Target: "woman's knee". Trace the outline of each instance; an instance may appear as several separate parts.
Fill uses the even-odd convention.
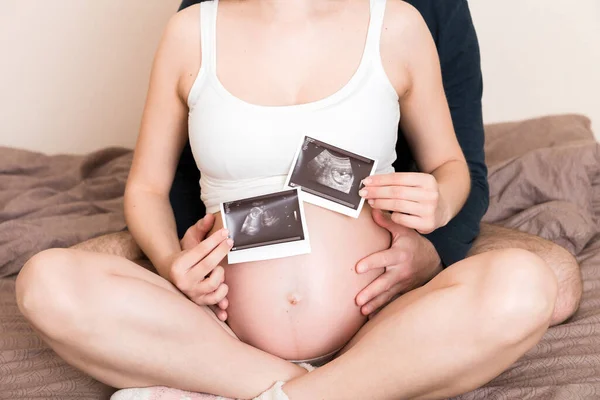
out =
[[[74,320],[76,313],[81,311],[77,296],[74,290],[75,284],[76,259],[72,250],[64,249],[49,249],[39,253],[28,260],[17,277],[16,286],[16,294],[18,307],[25,317],[38,329],[45,333],[56,329],[65,328]]]
[[[485,336],[489,335],[509,344],[519,343],[531,335],[545,331],[550,323],[557,297],[557,281],[553,272],[540,257],[528,251],[519,249],[507,249],[487,253],[487,265],[483,266],[485,271],[476,296],[481,298],[481,312],[486,315],[489,323],[482,325]]]

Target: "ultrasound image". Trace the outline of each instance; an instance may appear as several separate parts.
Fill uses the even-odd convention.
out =
[[[233,251],[293,241],[304,240],[304,232],[302,224],[298,194],[296,189],[282,192],[225,203],[223,204],[224,217],[234,243]]]
[[[305,137],[293,168],[288,185],[292,187],[301,187],[303,191],[349,208],[358,211],[362,199],[358,194],[362,180],[371,175],[376,161],[344,150],[334,146],[309,137]]]
[[[350,158],[346,157],[339,157],[332,154],[326,149],[307,164],[307,168],[313,175],[318,183],[347,194],[350,192],[354,180],[354,176],[351,165]]]
[[[265,206],[260,206],[258,207],[253,207],[245,219],[240,232],[250,236],[257,235],[263,229],[271,229],[277,226],[281,219],[271,210],[265,208]]]

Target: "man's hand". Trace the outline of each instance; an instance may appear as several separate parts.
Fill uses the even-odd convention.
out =
[[[182,250],[187,251],[199,245],[203,241],[214,225],[215,218],[213,214],[208,214],[203,218],[201,219],[187,230],[180,242]],[[228,306],[228,299],[225,297],[214,306],[210,307],[221,321],[225,321],[227,318],[227,314],[226,310]],[[224,267],[218,266],[213,271],[211,275],[222,277],[224,282]]]
[[[369,315],[383,307],[396,296],[410,291],[425,284],[442,270],[440,258],[432,244],[425,238],[418,234],[415,230],[407,228],[392,221],[388,215],[377,209],[372,209],[373,220],[379,225],[392,233],[392,243],[389,249],[371,255],[358,262],[356,269],[359,274],[375,269],[385,269],[385,272],[370,284],[357,295],[356,301],[363,315]]]

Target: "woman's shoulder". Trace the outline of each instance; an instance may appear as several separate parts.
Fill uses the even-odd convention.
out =
[[[164,34],[164,38],[173,40],[175,42],[181,42],[198,41],[200,37],[200,4],[195,4],[178,12],[171,17],[166,26]]]
[[[381,56],[385,71],[400,97],[407,91],[411,84],[410,70],[415,68],[415,64],[421,64],[424,53],[429,53],[435,49],[430,30],[420,12],[412,5],[402,0],[387,0],[381,36],[381,42],[380,46]]]
[[[155,56],[155,69],[157,68],[165,74],[178,82],[178,89],[182,97],[188,92],[201,64],[200,11],[199,4],[189,7],[177,13],[170,18],[164,30],[161,41]]]
[[[387,0],[386,10],[384,20],[384,30],[391,30],[393,34],[420,33],[423,28],[427,26],[425,21],[420,11],[410,3],[403,0]]]
[[[428,47],[429,43],[432,39],[431,33],[422,15],[417,8],[403,0],[387,0],[386,12],[384,18],[382,36],[381,34],[382,49],[388,48],[390,53],[401,59],[403,59],[410,55],[413,51],[417,51],[425,45]]]

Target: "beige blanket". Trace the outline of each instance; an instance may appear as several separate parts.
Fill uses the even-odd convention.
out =
[[[577,315],[567,324],[550,329],[540,344],[502,375],[485,387],[460,397],[460,399],[600,399],[600,148],[591,135],[589,120],[576,116],[564,116],[487,127],[487,152],[490,166],[491,202],[486,220],[538,234],[563,245],[576,254],[581,262],[585,282],[583,303]],[[48,156],[5,148],[0,150],[0,277],[16,273],[28,257],[44,248],[71,245],[91,237],[123,228],[122,201],[123,188],[132,154],[124,149],[108,149],[85,156]],[[14,302],[14,283],[12,279],[0,280],[0,399],[106,399],[109,389],[69,367],[40,342],[19,314]]]

